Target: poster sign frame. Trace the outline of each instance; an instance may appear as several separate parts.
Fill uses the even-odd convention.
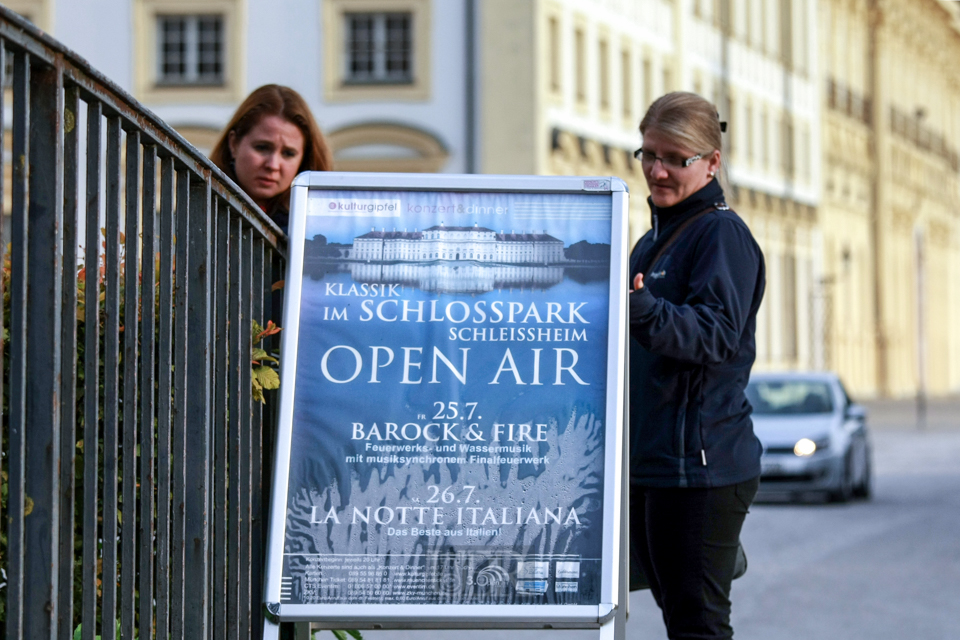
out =
[[[625,183],[616,177],[577,177],[309,172],[297,176],[291,190],[290,225],[281,350],[281,380],[274,471],[268,529],[264,597],[264,611],[268,626],[283,622],[315,622],[326,628],[380,628],[384,629],[453,628],[601,628],[614,617],[621,591],[621,513],[623,505],[624,372],[627,320],[627,282],[628,192]],[[294,411],[307,221],[311,197],[321,197],[324,191],[455,192],[465,194],[524,194],[539,195],[570,194],[610,196],[610,249],[606,346],[606,388],[603,446],[603,531],[599,604],[373,604],[282,604],[284,553],[294,420]]]

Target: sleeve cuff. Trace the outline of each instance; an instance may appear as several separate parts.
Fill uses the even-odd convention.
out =
[[[637,319],[647,314],[652,311],[656,304],[656,297],[651,293],[647,287],[634,291],[629,295],[629,299],[631,320]]]

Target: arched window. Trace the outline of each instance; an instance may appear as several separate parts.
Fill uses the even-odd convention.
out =
[[[327,137],[334,156],[334,169],[342,171],[430,172],[439,172],[450,156],[443,142],[428,132],[397,124],[376,123],[351,126],[330,133]],[[439,234],[435,233],[433,237],[438,238]]]

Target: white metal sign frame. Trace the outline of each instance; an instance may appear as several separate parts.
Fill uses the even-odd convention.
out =
[[[613,637],[613,622],[620,596],[621,540],[624,408],[624,367],[627,320],[627,280],[628,196],[625,184],[616,177],[569,177],[312,172],[299,175],[292,186],[287,274],[285,292],[281,356],[281,388],[279,392],[279,419],[269,525],[265,579],[265,638],[276,637],[279,622],[311,621],[328,628],[601,628],[601,637]],[[293,417],[303,277],[306,224],[310,195],[324,191],[387,191],[550,194],[592,194],[611,196],[611,243],[608,314],[604,467],[601,595],[599,605],[524,604],[280,604],[293,425]]]

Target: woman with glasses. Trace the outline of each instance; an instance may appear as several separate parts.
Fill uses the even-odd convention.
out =
[[[761,445],[753,432],[750,407],[744,392],[755,357],[756,316],[765,287],[764,258],[748,227],[726,203],[718,176],[722,166],[721,124],[714,106],[695,93],[675,92],[655,100],[641,122],[642,146],[637,152],[650,193],[652,227],[632,251],[630,304],[631,588],[642,588],[645,579],[661,609],[670,639],[732,638],[729,594],[737,560],[741,527],[759,485]]]

